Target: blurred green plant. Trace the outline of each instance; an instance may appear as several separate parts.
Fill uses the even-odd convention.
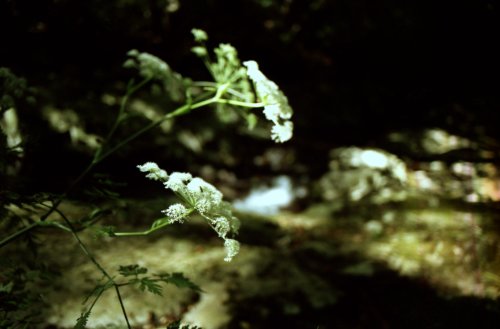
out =
[[[253,129],[258,121],[255,109],[263,108],[264,117],[272,124],[270,135],[273,140],[280,143],[288,141],[293,135],[292,111],[287,99],[278,86],[263,74],[255,61],[240,62],[236,49],[228,44],[221,44],[214,49],[215,61],[204,44],[208,36],[204,31],[193,28],[192,32],[197,44],[192,50],[204,63],[214,81],[193,81],[172,70],[168,64],[154,55],[133,50],[129,52],[124,67],[138,70],[140,81],[131,80],[121,101],[116,119],[103,139],[96,139],[95,152],[89,164],[61,195],[43,195],[30,199],[18,196],[7,191],[0,191],[6,198],[1,210],[9,213],[1,224],[11,223],[8,231],[15,230],[0,241],[0,249],[22,236],[31,236],[33,230],[43,227],[54,227],[70,233],[78,243],[83,252],[101,273],[103,277],[85,300],[86,307],[77,320],[75,328],[85,328],[94,307],[104,292],[111,289],[116,293],[127,327],[131,327],[120,291],[123,286],[136,286],[141,290],[161,295],[161,283],[173,284],[179,287],[201,292],[200,288],[180,273],[147,275],[148,270],[137,265],[121,266],[118,270],[120,277],[113,276],[100,264],[80,237],[79,232],[91,226],[108,210],[97,208],[80,220],[70,219],[59,207],[75,188],[102,162],[121,148],[145,133],[171,119],[188,114],[196,109],[215,108],[222,121],[228,121],[229,113],[234,112],[245,120],[249,129]],[[101,234],[114,237],[149,234],[175,222],[183,222],[187,216],[194,212],[199,213],[224,241],[226,252],[226,261],[230,261],[238,252],[241,245],[233,238],[237,233],[240,221],[232,215],[230,204],[224,201],[222,194],[212,185],[197,177],[193,178],[191,174],[174,172],[169,175],[152,161],[138,166],[151,179],[160,181],[182,201],[163,210],[165,216],[153,222],[150,229],[142,232],[118,232],[112,227],[101,228]],[[122,124],[135,116],[128,108],[131,97],[150,82],[160,83],[166,96],[177,102],[184,101],[183,105],[165,114],[124,138],[116,141],[116,133]],[[13,294],[15,286],[8,281],[0,286],[1,293]],[[24,213],[18,209],[27,209]],[[27,307],[20,303],[18,307]],[[15,323],[11,328],[17,328]]]

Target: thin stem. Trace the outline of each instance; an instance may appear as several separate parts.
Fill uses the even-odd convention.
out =
[[[235,100],[225,99],[220,99],[216,101],[219,103],[228,104],[242,107],[253,108],[258,108],[263,107],[266,105],[263,103],[252,103],[239,101]]]
[[[209,81],[194,81],[193,83],[192,81],[192,86],[207,87],[212,87],[217,88],[217,83]]]
[[[168,221],[164,223],[153,228],[153,227],[149,229],[144,231],[132,232],[114,232],[111,236],[121,237],[140,236],[144,236],[148,235],[165,227],[172,224],[172,223]],[[194,208],[190,209],[188,209],[188,210],[183,218],[185,218],[189,216],[194,210]]]
[[[127,92],[121,100],[120,105],[119,112],[112,127],[108,133],[101,146],[94,155],[94,160],[98,159],[102,151],[104,146],[108,144],[116,131],[118,127],[123,120],[124,115],[129,98],[137,91],[150,81],[151,81],[151,78],[146,78],[136,85],[127,87]],[[131,81],[129,85],[133,82]]]
[[[101,265],[95,258],[82,241],[76,232],[72,224],[66,216],[61,212],[56,209],[56,210],[61,216],[71,230],[72,234],[77,241],[80,247],[84,253],[91,261],[101,272],[105,276],[107,277],[110,282],[114,285],[124,317],[126,321],[128,329],[132,329],[131,328],[121,295],[118,287],[114,280]],[[96,298],[94,305],[97,300]]]
[[[215,96],[214,97],[194,104],[186,104],[167,114],[160,119],[149,124],[142,128],[123,140],[113,147],[104,153],[100,155],[99,159],[96,159],[96,163],[100,162],[107,157],[122,147],[146,132],[155,127],[159,125],[163,122],[171,119],[178,116],[184,115],[188,113],[192,110],[199,108],[218,101]]]
[[[38,221],[27,226],[16,232],[5,238],[0,241],[0,248],[4,246],[10,242],[11,241],[28,232],[38,226]]]
[[[118,296],[119,301],[123,314],[127,324],[128,329],[132,329],[131,328],[128,318],[121,295],[119,289],[118,285],[113,281],[113,282],[117,296]]]
[[[110,280],[114,282],[112,278],[107,272],[94,257],[83,242],[82,242],[73,225],[65,215],[61,212],[57,210],[56,210],[61,216],[71,230],[71,232],[73,236],[77,241],[80,247],[83,251],[84,253],[101,272],[104,276],[105,276]]]

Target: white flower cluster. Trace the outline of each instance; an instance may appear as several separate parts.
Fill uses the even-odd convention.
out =
[[[147,172],[149,173],[145,176],[148,178],[153,180],[166,181],[168,177],[167,172],[164,170],[160,169],[156,163],[152,162],[146,162],[145,164],[137,166],[141,172]]]
[[[176,222],[183,223],[185,218],[188,214],[188,210],[186,208],[183,204],[178,203],[170,206],[166,209],[161,211],[169,218],[169,222],[172,223]]]
[[[247,61],[242,64],[246,67],[249,79],[253,81],[257,95],[264,104],[264,115],[268,120],[273,122],[274,125],[271,132],[272,139],[277,142],[284,142],[290,140],[293,134],[293,124],[290,120],[292,116],[293,111],[288,102],[287,98],[275,83],[267,78],[259,69],[258,64],[254,61]]]
[[[230,262],[234,256],[236,256],[239,252],[240,246],[239,242],[233,239],[225,239],[224,245],[226,250],[226,257],[223,259],[227,262]]]
[[[169,78],[172,73],[170,68],[168,64],[159,58],[151,54],[143,52],[140,52],[134,49],[127,53],[131,58],[126,61],[124,65],[126,67],[136,67],[139,69],[140,75],[146,78],[154,78],[160,80],[164,80]]]
[[[239,244],[236,240],[227,238],[228,235],[237,235],[240,224],[239,220],[232,215],[231,205],[227,202],[223,201],[223,195],[217,188],[198,177],[193,178],[191,174],[187,173],[174,172],[169,175],[154,162],[148,162],[138,167],[140,171],[149,173],[145,177],[163,182],[165,188],[172,190],[183,202],[174,204],[162,211],[168,218],[169,223],[182,222],[191,212],[196,211],[207,220],[210,225],[225,242],[226,256],[225,261],[229,261],[239,252]]]

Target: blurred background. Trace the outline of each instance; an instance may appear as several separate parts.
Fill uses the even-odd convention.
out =
[[[241,60],[256,60],[267,77],[280,85],[294,110],[294,138],[285,144],[274,144],[264,130],[247,131],[237,117],[214,115],[213,111],[198,111],[152,130],[101,163],[73,193],[65,209],[79,217],[93,205],[111,201],[113,212],[103,221],[121,225],[146,225],[165,206],[164,188],[145,180],[135,166],[152,160],[168,171],[188,171],[216,185],[241,214],[243,250],[239,263],[224,268],[214,259],[201,257],[191,234],[206,236],[203,230],[193,234],[179,229],[167,237],[172,245],[185,243],[186,265],[159,265],[163,260],[136,255],[151,266],[180,269],[211,286],[215,302],[199,296],[179,297],[185,308],[163,308],[153,301],[136,313],[156,315],[152,318],[137,316],[137,326],[165,324],[168,319],[184,318],[207,328],[269,328],[277,325],[292,328],[447,328],[466,324],[480,328],[498,327],[500,284],[499,210],[500,192],[500,92],[500,49],[497,45],[500,28],[500,7],[496,1],[286,0],[195,1],[191,0],[41,0],[37,1],[0,0],[0,105],[2,129],[0,163],[0,193],[5,233],[20,224],[11,217],[13,203],[33,202],[40,193],[54,194],[63,192],[92,159],[92,154],[110,128],[129,80],[137,74],[123,67],[127,51],[134,48],[160,57],[179,73],[194,80],[211,79],[202,62],[192,54],[192,27],[207,31],[209,49],[228,42],[237,49]],[[157,116],[173,110],[180,104],[162,94],[157,85],[148,85],[130,100],[129,111],[140,114],[118,130],[116,141],[126,137]],[[54,237],[45,234],[37,248],[58,271],[70,277],[71,260],[53,256]],[[64,329],[76,318],[72,312],[58,311],[52,295],[44,322]],[[216,311],[198,311],[205,304],[219,305],[224,311],[213,324],[206,324]],[[111,265],[117,256],[109,250],[101,256]],[[21,255],[30,244],[18,246],[10,255]],[[179,242],[175,232],[192,238]],[[63,312],[74,316],[65,323]],[[76,302],[84,294],[74,293]],[[64,299],[72,293],[63,289]],[[209,277],[200,275],[208,269]]]

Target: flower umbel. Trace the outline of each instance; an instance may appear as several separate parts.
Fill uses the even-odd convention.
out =
[[[168,179],[168,175],[166,171],[159,168],[157,164],[153,162],[147,162],[146,164],[140,165],[137,166],[141,172],[147,172],[149,173],[145,176],[148,178],[154,180],[165,181]]]
[[[240,246],[239,242],[233,239],[225,239],[224,246],[226,250],[226,256],[224,259],[226,262],[230,262],[234,256],[236,256],[239,252]]]
[[[264,104],[264,114],[266,118],[274,124],[271,133],[272,139],[280,143],[290,140],[293,134],[293,124],[290,120],[292,116],[293,111],[288,102],[287,98],[275,83],[267,78],[259,69],[258,64],[254,61],[247,61],[242,64],[247,68],[248,78],[253,81],[256,93],[259,98]]]
[[[162,210],[162,214],[163,213],[169,218],[169,222],[171,223],[178,222],[183,223],[184,219],[187,215],[188,211],[185,206],[179,203],[169,206],[166,210]]]
[[[224,239],[227,253],[225,260],[229,261],[238,253],[239,247],[239,243],[235,240],[226,238],[229,235],[235,236],[238,232],[239,224],[239,220],[232,215],[231,205],[227,202],[223,201],[223,195],[216,187],[209,183],[198,177],[193,178],[191,174],[187,173],[174,172],[169,175],[154,162],[148,162],[144,164],[137,166],[142,172],[147,172],[146,177],[163,182],[166,189],[170,189],[181,199],[182,203],[178,203],[171,205],[166,209],[161,212],[167,216],[167,222],[171,224],[176,222],[183,223],[186,217],[194,211],[198,212],[209,224],[216,232],[220,238]]]

